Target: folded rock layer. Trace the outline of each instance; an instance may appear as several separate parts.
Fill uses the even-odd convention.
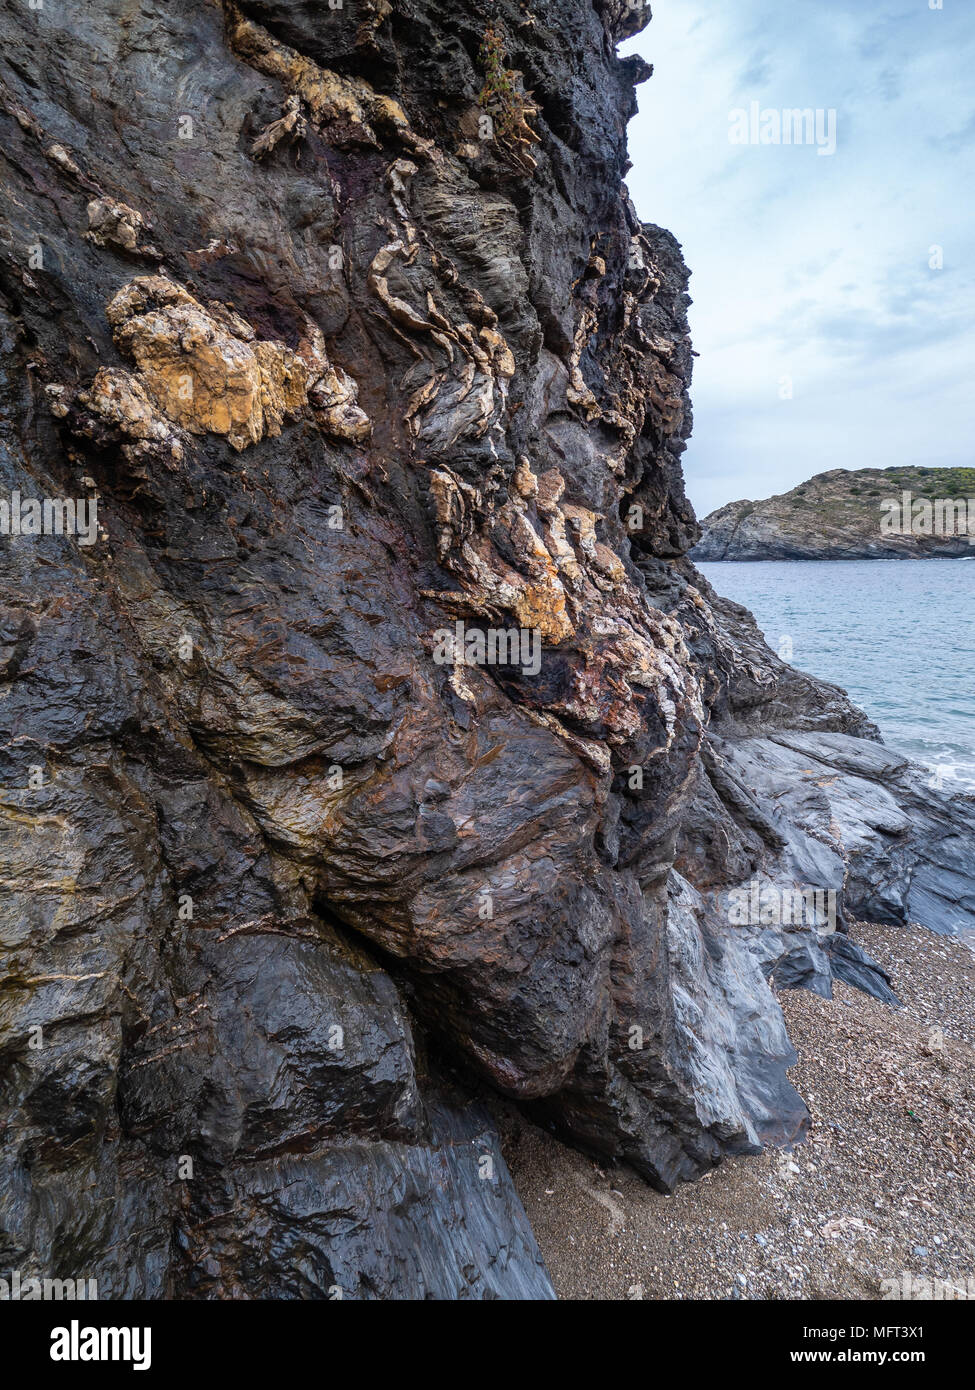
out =
[[[972,918],[971,813],[918,786],[843,694],[779,663],[744,611],[716,597],[683,556],[700,534],[683,490],[679,460],[691,426],[687,272],[673,236],[639,219],[625,191],[625,128],[647,66],[614,50],[648,15],[616,0],[502,0],[485,7],[439,0],[106,3],[90,11],[5,9],[0,75],[4,206],[0,228],[0,305],[4,348],[0,496],[98,507],[90,544],[65,527],[3,537],[0,829],[4,852],[0,1013],[0,1264],[44,1277],[96,1277],[102,1297],[547,1298],[553,1293],[477,1092],[501,1091],[593,1155],[627,1161],[664,1190],[730,1155],[801,1137],[806,1109],[785,1075],[793,1060],[774,986],[829,988],[833,972],[888,989],[868,960],[830,943],[848,907],[897,921],[941,913],[946,931]],[[836,894],[839,913],[739,920],[728,904],[753,885]]]

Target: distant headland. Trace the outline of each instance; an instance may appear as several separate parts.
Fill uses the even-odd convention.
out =
[[[690,553],[693,561],[882,559],[975,558],[975,468],[892,467],[886,469],[832,470],[819,474],[786,493],[760,501],[740,500],[715,510],[702,520],[703,535]]]

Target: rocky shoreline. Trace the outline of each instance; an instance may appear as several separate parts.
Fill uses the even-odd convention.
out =
[[[969,946],[933,936],[916,924],[907,929],[853,923],[853,938],[889,971],[903,1000],[900,1008],[878,1002],[840,983],[831,1002],[802,990],[779,995],[799,1060],[791,1075],[812,1109],[807,1142],[788,1152],[769,1150],[759,1158],[735,1159],[669,1198],[648,1190],[624,1170],[606,1171],[509,1110],[500,1116],[504,1149],[561,1299],[613,1300],[975,1300],[975,1228],[969,1195],[975,1175],[975,956]]]
[[[604,1165],[623,1164],[662,1193],[809,1130],[780,992],[801,985],[826,1000],[838,979],[888,998],[888,973],[846,933],[853,916],[954,932],[975,922],[974,804],[928,789],[841,692],[780,662],[743,609],[717,597],[686,556],[699,535],[679,466],[691,425],[687,274],[676,238],[638,217],[625,188],[626,126],[648,66],[615,50],[648,16],[618,0],[499,0],[490,18],[454,0],[361,0],[354,17],[316,2],[109,1],[83,15],[16,8],[0,19],[0,115],[6,196],[0,240],[0,492],[32,499],[98,499],[98,543],[64,532],[5,536],[0,551],[0,820],[7,890],[0,908],[0,1266],[33,1278],[94,1276],[103,1299],[551,1298],[552,1286],[480,1097],[494,1093]],[[539,663],[444,661],[437,645],[458,621],[488,643],[537,635]]]
[[[966,468],[893,467],[885,469],[833,470],[818,475],[790,491],[762,501],[737,501],[717,509],[701,520],[702,534],[689,555],[697,562],[733,561],[975,558],[975,470]]]

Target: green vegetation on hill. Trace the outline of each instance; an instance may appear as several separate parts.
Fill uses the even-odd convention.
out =
[[[975,507],[975,467],[954,468],[900,465],[883,469],[827,470],[784,493],[759,501],[736,501],[711,513],[702,522],[704,534],[692,553],[695,559],[754,558],[874,558],[928,554],[971,554],[967,532],[926,536],[921,533],[896,534],[880,526],[886,503],[901,503],[903,493],[911,493],[913,501],[972,500]]]

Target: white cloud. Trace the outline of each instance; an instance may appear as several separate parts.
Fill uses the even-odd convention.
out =
[[[975,282],[972,185],[975,178],[975,120],[969,75],[975,62],[975,26],[960,3],[932,12],[920,1],[876,0],[867,16],[860,0],[818,0],[814,6],[755,0],[719,7],[710,0],[656,0],[650,28],[626,46],[654,63],[655,76],[640,89],[641,111],[630,127],[632,170],[627,180],[641,216],[670,228],[680,240],[693,273],[691,323],[696,348],[695,431],[685,458],[689,494],[701,514],[734,498],[778,493],[825,468],[939,463],[971,466],[972,392],[965,367],[972,363]],[[824,159],[810,146],[734,145],[728,141],[729,112],[756,100],[765,108],[836,108],[837,153]],[[944,270],[928,267],[934,246],[943,247]],[[793,399],[780,400],[780,381],[792,377]]]

